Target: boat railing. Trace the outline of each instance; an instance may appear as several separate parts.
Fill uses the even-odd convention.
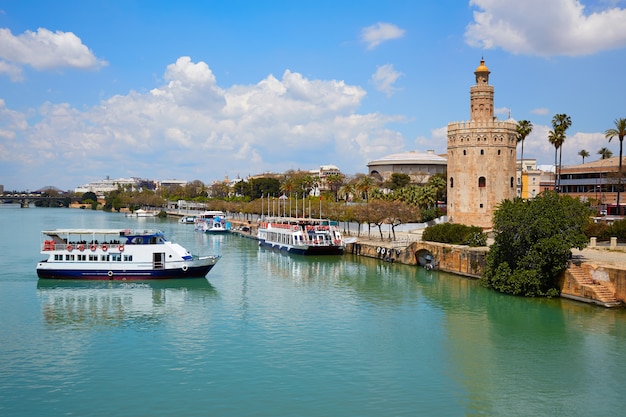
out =
[[[122,252],[125,248],[125,244],[117,242],[113,243],[103,243],[99,244],[93,243],[59,243],[52,240],[45,240],[43,246],[43,251],[47,251],[66,250],[69,252],[75,251],[81,252],[85,251],[89,251],[93,252],[99,249],[105,252],[109,250],[116,250]]]

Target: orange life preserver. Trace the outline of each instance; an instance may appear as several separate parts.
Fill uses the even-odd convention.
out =
[[[73,249],[73,245],[69,244],[66,246],[66,249],[71,252]]]
[[[91,251],[95,251],[97,248],[98,247],[94,244],[92,244],[91,243],[90,248]]]
[[[85,247],[82,243],[81,245],[78,246],[78,248],[80,251],[84,251]]]
[[[124,249],[124,245],[122,244],[121,244],[119,246],[118,244],[118,249],[121,253]]]
[[[108,245],[104,244],[103,243],[101,247],[103,251],[107,251],[108,249]]]

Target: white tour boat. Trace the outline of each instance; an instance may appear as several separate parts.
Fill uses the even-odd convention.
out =
[[[225,233],[230,231],[230,223],[226,222],[225,213],[221,211],[214,210],[212,211],[206,211],[199,215],[195,220],[195,230],[207,233]]]
[[[139,218],[152,217],[156,217],[158,214],[158,212],[154,210],[150,210],[138,209],[133,212],[129,212],[124,216],[129,217],[135,217]]]
[[[196,220],[196,216],[194,215],[187,215],[189,216],[184,216],[180,218],[178,222],[184,224],[195,224]]]
[[[291,218],[281,217],[279,218],[269,218],[259,224],[257,237],[260,246],[267,247],[289,253],[305,255],[340,255],[344,253],[345,245],[337,222],[324,219],[300,218]]]
[[[218,255],[199,256],[191,254],[179,244],[171,242],[165,239],[163,232],[156,230],[100,229],[60,229],[42,232],[44,239],[41,253],[48,257],[37,264],[37,275],[43,279],[116,280],[136,280],[205,277],[219,259]]]

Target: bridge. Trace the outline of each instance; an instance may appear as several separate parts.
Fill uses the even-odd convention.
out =
[[[0,204],[20,204],[20,207],[24,208],[28,208],[30,204],[39,201],[57,201],[61,202],[69,197],[64,195],[58,196],[44,196],[40,194],[32,193],[6,193],[1,195],[0,196]]]

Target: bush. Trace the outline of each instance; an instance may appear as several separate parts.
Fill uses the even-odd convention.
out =
[[[426,241],[463,245],[468,245],[472,247],[485,246],[487,238],[480,227],[476,226],[467,226],[462,224],[450,223],[443,223],[425,228],[422,239]]]
[[[486,257],[486,266],[481,280],[486,286],[505,293],[527,296],[555,296],[559,294],[558,282],[560,275],[566,268],[573,246],[581,250],[589,240],[582,231],[590,227],[589,208],[577,199],[552,192],[544,192],[535,199],[525,201],[521,199],[503,201],[494,214],[494,228],[495,238]]]
[[[425,209],[421,209],[420,212],[420,221],[424,223],[435,219],[441,216],[442,215],[442,211],[438,208],[429,208]]]
[[[585,227],[584,232],[588,238],[592,237],[596,237],[598,241],[608,241],[611,237],[615,237],[619,240],[622,241],[626,240],[626,220],[619,220],[610,225],[604,222],[595,223],[591,223]]]

